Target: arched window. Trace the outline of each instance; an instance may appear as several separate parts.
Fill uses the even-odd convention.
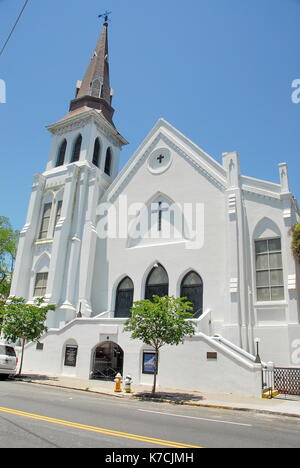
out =
[[[201,316],[203,312],[203,283],[201,278],[196,272],[192,271],[186,275],[182,281],[181,286],[181,290],[180,297],[186,297],[188,301],[192,303],[193,307],[193,312],[196,319]]]
[[[126,318],[130,317],[130,310],[133,304],[134,285],[132,281],[128,276],[122,280],[118,287],[116,296],[115,317]]]
[[[109,147],[107,150],[106,156],[105,167],[104,172],[108,175],[110,176],[111,175],[112,157],[111,149]]]
[[[67,142],[65,138],[64,140],[61,144],[59,150],[56,165],[56,167],[63,165],[65,161],[65,157],[67,145]]]
[[[82,137],[83,136],[79,135],[76,140],[74,147],[71,161],[72,163],[75,162],[79,161],[80,157],[81,148],[82,142]]]
[[[169,287],[169,282],[168,275],[165,269],[160,265],[156,265],[151,271],[147,278],[145,292],[145,299],[153,300],[153,294],[161,297],[168,295]]]
[[[94,146],[93,159],[92,161],[95,166],[99,167],[100,159],[100,143],[99,138],[96,138]]]

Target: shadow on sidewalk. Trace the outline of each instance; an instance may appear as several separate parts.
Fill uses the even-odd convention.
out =
[[[158,402],[163,402],[165,400],[171,401],[175,403],[180,404],[184,402],[198,402],[204,400],[203,396],[187,393],[165,392],[158,392],[153,395],[151,392],[141,392],[134,395],[136,399],[143,400],[149,400]]]
[[[12,377],[12,380],[31,381],[57,381],[60,380],[56,377],[44,375],[32,374],[28,375],[24,374],[21,374],[21,376],[15,375],[17,376]]]

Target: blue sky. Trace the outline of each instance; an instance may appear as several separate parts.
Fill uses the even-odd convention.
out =
[[[7,104],[0,104],[0,191],[0,214],[10,218],[15,228],[20,229],[24,223],[34,174],[44,171],[50,148],[50,136],[44,127],[62,118],[68,111],[69,101],[73,98],[76,80],[81,79],[91,56],[101,27],[97,15],[108,9],[113,12],[110,28],[110,52],[111,84],[115,91],[113,105],[116,110],[115,122],[119,131],[131,144],[122,152],[122,166],[127,161],[158,119],[162,116],[220,162],[222,152],[239,151],[243,175],[279,182],[278,163],[285,162],[289,164],[291,188],[295,196],[300,200],[299,167],[300,139],[300,105],[291,103],[292,81],[300,78],[299,32],[300,28],[300,0],[187,0],[183,3],[172,0],[131,1],[117,0],[30,0],[26,11],[0,61],[0,79],[5,80],[7,87]],[[0,41],[3,43],[24,2],[23,0],[0,0]]]

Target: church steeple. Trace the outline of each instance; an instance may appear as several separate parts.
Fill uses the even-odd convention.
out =
[[[84,78],[77,90],[77,94],[75,99],[71,101],[70,107],[70,111],[76,110],[82,107],[87,107],[96,109],[102,111],[104,116],[109,122],[113,124],[112,119],[114,112],[114,110],[111,105],[112,101],[112,91],[110,87],[109,68],[108,34],[108,25],[107,18],[106,16],[97,45],[84,77]]]

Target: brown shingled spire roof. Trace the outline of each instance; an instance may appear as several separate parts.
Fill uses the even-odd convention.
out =
[[[70,111],[76,110],[82,107],[88,107],[101,110],[106,119],[111,123],[114,112],[114,110],[111,105],[112,100],[109,75],[108,48],[108,23],[104,22],[101,34],[92,58],[86,72],[76,97],[71,103],[70,107]]]

